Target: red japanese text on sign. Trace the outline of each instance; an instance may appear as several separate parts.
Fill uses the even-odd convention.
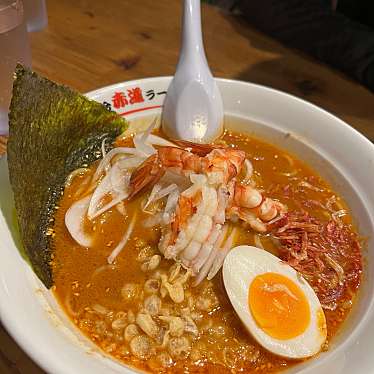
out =
[[[123,92],[115,92],[113,96],[112,97],[112,101],[113,107],[117,109],[122,108],[128,105],[131,105],[144,102],[142,91],[140,87],[136,87],[127,90],[127,95]]]
[[[126,106],[127,104],[128,106],[128,101],[124,93],[122,92],[115,92],[113,96],[112,97],[112,103],[114,107],[114,108],[118,109]]]
[[[138,87],[134,87],[136,88],[129,89],[127,90],[128,96],[131,105],[132,104],[144,102],[144,97],[143,99],[142,90]]]

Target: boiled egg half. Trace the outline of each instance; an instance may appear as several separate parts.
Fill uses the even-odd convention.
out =
[[[301,275],[287,264],[265,250],[250,246],[243,245],[232,249],[226,257],[223,267],[223,279],[226,290],[233,307],[251,335],[265,348],[273,353],[287,358],[298,359],[306,358],[317,354],[321,349],[326,339],[327,333],[325,316],[319,301],[313,289]]]

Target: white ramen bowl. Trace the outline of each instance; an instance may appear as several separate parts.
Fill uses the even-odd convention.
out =
[[[304,373],[333,374],[346,373],[365,374],[374,372],[374,308],[373,301],[374,255],[373,251],[374,225],[374,146],[364,137],[339,119],[311,104],[297,98],[275,90],[252,84],[237,81],[217,79],[223,97],[225,114],[237,117],[236,130],[253,134],[292,152],[312,166],[315,170],[331,183],[334,189],[342,195],[350,207],[361,235],[369,238],[367,247],[364,251],[365,265],[362,284],[357,302],[341,330],[331,343],[329,351],[290,369],[287,373]],[[5,327],[22,348],[46,371],[52,373],[88,373],[92,374],[107,373],[129,373],[138,371],[125,366],[105,355],[76,329],[59,307],[50,291],[46,290],[19,253],[15,243],[15,216],[8,178],[6,157],[0,159],[0,317]],[[160,114],[166,91],[171,79],[167,76],[120,83],[91,92],[87,95],[94,100],[108,103],[137,126],[149,123],[149,117]]]

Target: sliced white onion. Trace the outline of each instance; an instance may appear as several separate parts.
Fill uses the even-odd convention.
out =
[[[267,222],[267,225],[271,225],[280,220],[284,218],[284,214],[280,214],[280,215],[271,220]]]
[[[106,196],[111,193],[112,189],[110,177],[107,174],[100,182],[93,193],[92,196],[89,206],[87,214],[88,219],[92,220],[99,208],[101,200]]]
[[[178,190],[178,186],[176,184],[172,184],[158,191],[157,195],[156,196],[155,201],[156,201],[168,195],[175,190]]]
[[[207,279],[210,280],[214,278],[214,277],[222,267],[224,260],[228,253],[232,248],[234,243],[235,238],[237,229],[235,228],[234,227],[222,248],[219,251],[216,257],[208,274]]]
[[[106,154],[105,146],[106,138],[104,138],[101,145],[102,158],[105,158]]]
[[[151,204],[171,194],[174,190],[178,190],[178,186],[174,183],[162,188],[162,184],[158,183],[153,188],[145,205],[144,206],[143,210],[147,210],[145,209]]]
[[[152,145],[161,146],[178,147],[176,144],[169,141],[163,138],[153,134],[149,134],[147,141],[148,144]]]
[[[105,177],[101,181],[94,192],[91,201],[89,205],[87,216],[91,220],[97,217],[124,199],[128,197],[130,190],[129,186],[131,174],[125,169],[121,170],[118,166],[113,166]],[[100,208],[100,203],[103,198],[108,195],[112,196],[112,200],[104,206]]]
[[[152,122],[151,124],[144,132],[137,134],[133,137],[133,141],[136,148],[136,149],[147,157],[151,156],[152,154],[156,153],[156,151],[154,147],[148,142],[148,138],[155,126],[157,121],[157,116]]]
[[[115,163],[112,167],[108,176],[110,180],[112,188],[112,191],[118,193],[122,193],[123,191],[128,189],[130,182],[131,174],[125,168],[121,168],[118,163]]]
[[[135,156],[128,157],[126,156],[127,157],[122,157],[118,159],[115,163],[120,169],[132,169],[138,167],[145,159],[145,157]]]
[[[145,142],[143,136],[145,134],[141,133],[140,134],[136,134],[133,139],[133,141],[137,151],[143,156],[149,157],[150,156],[156,153],[156,149],[151,145]]]
[[[258,248],[263,249],[265,249],[260,238],[258,234],[255,234],[254,237],[255,246]]]
[[[226,236],[228,228],[228,224],[224,225],[216,241],[213,246],[213,249],[211,250],[208,258],[202,267],[198,274],[194,283],[194,287],[200,284],[205,278],[209,272],[216,257],[218,253],[220,247],[222,243]]]
[[[340,209],[342,210],[334,211],[336,212],[332,213],[332,216],[335,220],[344,216],[348,214],[348,212],[344,209]]]
[[[112,264],[116,258],[125,247],[127,243],[127,242],[131,235],[133,231],[136,220],[137,215],[136,212],[135,212],[129,225],[123,237],[119,243],[117,245],[110,255],[107,260],[109,264]]]
[[[111,161],[113,157],[119,154],[128,154],[136,156],[142,156],[136,148],[122,147],[117,147],[110,150],[100,162],[93,177],[93,182],[96,182],[102,174],[110,165]]]
[[[332,257],[325,253],[326,254],[324,254],[327,261],[331,268],[337,273],[338,279],[340,284],[344,284],[343,283],[345,279],[344,270],[341,265],[332,258]]]
[[[150,204],[155,201],[156,197],[158,193],[162,188],[161,184],[155,184],[153,187],[151,192],[142,210],[145,211]]]
[[[185,190],[189,187],[191,186],[191,182],[189,178],[183,175],[178,174],[170,170],[166,170],[165,174],[162,177],[159,182],[163,184],[164,185],[176,184],[179,188],[180,192]]]
[[[247,184],[249,184],[250,183],[253,172],[253,166],[249,159],[245,159],[244,163],[245,167],[245,175],[243,180],[242,183]]]
[[[151,134],[155,127],[157,122],[157,117],[155,117],[150,125],[145,131],[141,133],[142,135],[142,140],[143,142],[147,142],[149,135]]]
[[[95,213],[90,216],[89,219],[92,220],[96,218],[107,211],[121,202],[129,196],[129,192],[127,191],[119,194],[108,203],[101,208],[95,211]],[[124,211],[119,210],[122,215],[122,213]]]
[[[143,132],[136,134],[133,139],[134,144],[137,149],[145,155],[149,156],[157,152],[153,146],[153,145],[164,146],[170,146],[175,147],[176,145],[162,138],[151,133],[156,126],[157,120],[157,116],[152,122],[150,126]]]
[[[153,227],[162,223],[163,223],[163,213],[160,212],[147,218],[143,223],[144,227],[149,228]]]
[[[325,190],[320,188],[319,188],[311,184],[306,181],[302,180],[304,181],[301,181],[298,185],[302,187],[307,188],[313,191],[319,192],[323,192]]]
[[[125,205],[123,201],[120,201],[116,206],[117,211],[122,215],[125,216],[127,212],[126,206]]]
[[[84,229],[84,223],[89,205],[92,195],[88,195],[82,199],[73,203],[67,211],[65,215],[65,224],[70,234],[75,241],[80,245],[84,247],[90,247],[92,244],[92,236],[87,234]]]
[[[178,190],[177,189],[173,191],[172,191],[168,197],[165,208],[163,214],[163,222],[165,225],[170,223],[171,219],[171,215],[174,210],[175,212],[175,209],[177,205],[180,194]]]

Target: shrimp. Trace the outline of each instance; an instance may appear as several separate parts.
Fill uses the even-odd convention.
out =
[[[196,276],[196,284],[206,277],[211,280],[221,267],[224,259],[234,244],[236,233],[235,228],[230,231],[226,220],[241,220],[248,224],[253,230],[260,232],[267,232],[267,223],[283,212],[286,208],[279,202],[265,196],[251,184],[243,184],[236,180],[245,164],[248,176],[250,171],[243,151],[233,148],[203,144],[198,144],[182,141],[175,141],[176,146],[163,146],[158,148],[157,152],[144,161],[132,174],[130,180],[130,199],[145,189],[155,185],[167,171],[185,177],[191,184],[182,193],[177,192],[173,210],[168,211],[168,220],[158,220],[161,225],[161,238],[158,245],[160,251],[165,258],[174,260],[190,271],[192,275]],[[228,230],[230,235],[226,238]]]
[[[191,151],[175,147],[162,147],[158,148],[157,153],[151,156],[142,163],[132,174],[130,181],[131,192],[128,199],[130,199],[146,188],[154,185],[164,174],[168,170],[187,177],[192,174],[202,174],[207,176],[210,184],[226,184],[239,173],[245,159],[245,152],[231,148],[220,148],[208,145],[202,145],[186,142],[182,144],[188,144]],[[193,150],[196,149],[196,154]]]
[[[182,193],[179,199],[174,219],[168,226],[163,234],[167,236],[168,240],[162,240],[162,246],[160,249],[166,258],[171,258],[175,260],[180,260],[185,267],[190,267],[193,261],[199,253],[201,248],[208,238],[213,228],[214,223],[213,218],[216,214],[218,203],[216,190],[205,183],[193,196],[186,196],[185,192]]]
[[[174,254],[169,254],[171,245],[175,244],[179,233],[184,230],[187,224],[189,218],[192,216],[194,208],[193,203],[193,199],[181,195],[178,200],[174,216],[171,222],[170,221],[168,229],[163,227],[162,236],[159,243],[159,250],[168,258],[172,258]]]
[[[222,265],[224,257],[231,248],[232,241],[229,241],[224,252],[219,249],[220,244],[226,235],[227,229],[227,225],[225,225],[225,213],[227,205],[229,202],[229,192],[223,184],[217,188],[213,185],[209,184],[208,177],[200,175],[191,175],[192,186],[181,194],[174,219],[168,227],[164,227],[163,236],[159,248],[166,258],[173,259],[181,263],[185,268],[189,269],[194,276],[199,276],[199,279],[204,278],[208,273],[214,274],[219,271]],[[219,256],[218,260],[215,256]],[[214,266],[214,270],[210,269]]]
[[[285,205],[278,201],[267,197],[264,197],[262,193],[251,185],[243,185],[234,180],[230,184],[230,194],[231,198],[229,206],[226,213],[232,219],[238,218],[248,223],[251,228],[259,232],[266,232],[267,230],[266,223],[274,219],[280,214],[284,214],[287,210]]]

